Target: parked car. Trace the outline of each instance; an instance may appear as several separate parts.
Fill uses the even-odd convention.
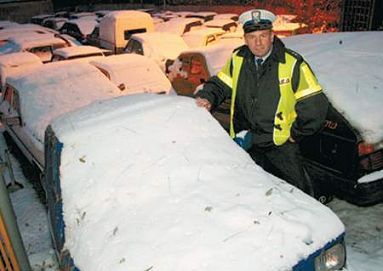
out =
[[[287,270],[341,270],[345,263],[344,226],[332,211],[294,187],[264,171],[253,162],[248,154],[235,144],[214,119],[204,110],[196,106],[194,100],[187,97],[142,94],[101,101],[60,116],[52,121],[46,132],[45,150],[47,163],[43,181],[48,198],[48,207],[53,238],[61,269],[86,271],[113,270],[195,270],[204,271],[219,270],[264,271]]]
[[[221,13],[223,14],[219,14],[215,15],[213,19],[215,20],[216,19],[230,19],[236,21],[238,21],[239,17],[239,15],[235,13]]]
[[[307,160],[307,165],[314,180],[322,182],[327,186],[328,190],[337,196],[359,205],[370,205],[383,201],[383,128],[380,115],[383,98],[382,86],[383,80],[381,69],[383,65],[382,52],[380,45],[383,41],[383,32],[345,32],[341,33],[311,34],[293,36],[283,39],[287,46],[301,53],[306,56],[332,105],[328,113],[326,122],[322,131],[315,136],[302,143],[301,150]]]
[[[58,36],[55,36],[51,34],[39,35],[32,35],[30,34],[26,36],[21,35],[8,39],[7,42],[0,46],[0,54],[6,54],[18,52],[30,52],[40,57],[41,61],[45,63],[50,61],[52,57],[52,52],[54,49],[66,47],[71,46],[68,41]]]
[[[96,68],[88,63],[68,61],[61,61],[42,65],[32,70],[22,71],[7,77],[5,91],[0,104],[1,121],[4,125],[6,131],[28,160],[37,170],[42,172],[44,167],[44,133],[47,126],[52,119],[59,115],[95,101],[112,98],[127,93],[120,90],[113,84]]]
[[[208,21],[204,23],[204,26],[208,28],[216,28],[224,30],[226,32],[235,32],[238,26],[238,25],[234,20],[228,19],[215,19]]]
[[[52,14],[41,14],[39,15],[33,16],[30,21],[31,23],[39,25],[42,25],[42,23],[45,19],[50,18],[55,16]]]
[[[109,13],[100,20],[99,27],[99,41],[100,47],[108,49],[113,51],[116,53],[121,53],[125,47],[128,41],[133,34],[139,33],[150,32],[154,31],[154,25],[153,20],[149,14],[145,12],[132,10],[125,10],[121,11],[114,11]]]
[[[42,22],[42,26],[53,29],[53,30],[60,31],[61,27],[65,24],[64,23],[68,21],[68,19],[63,17],[51,17],[44,19],[44,21]]]
[[[73,37],[81,43],[85,43],[86,42],[86,38],[88,34],[92,33],[98,23],[95,19],[86,17],[85,18],[79,19],[70,20],[64,23],[64,24],[60,29],[60,33],[65,34],[67,34]]]
[[[76,46],[61,48],[53,50],[52,58],[51,60],[52,62],[57,61],[69,60],[87,57],[102,56],[104,56],[106,50],[98,48],[99,47],[89,46],[84,45],[82,46]]]
[[[162,94],[175,94],[170,82],[155,61],[144,56],[135,54],[120,54],[98,59],[90,62],[94,66],[101,70],[104,75],[111,80],[111,82],[117,86],[122,92],[130,94],[144,92]]]
[[[176,18],[169,21],[156,25],[156,31],[159,32],[168,32],[182,36],[186,33],[192,31],[203,28],[202,27],[202,19],[196,18]]]
[[[38,66],[43,64],[40,58],[33,53],[25,52],[16,52],[18,53],[13,53],[0,55],[0,92],[3,93],[5,89],[6,78],[14,73],[16,73],[21,70],[32,69]]]
[[[212,20],[213,20],[214,16],[218,15],[217,14],[216,12],[206,11],[201,11],[199,12],[194,12],[189,14],[184,17],[187,18],[199,18],[203,20],[205,22]]]
[[[134,34],[129,40],[124,50],[125,53],[133,53],[143,55],[155,61],[164,72],[165,70],[165,65],[166,61],[171,60],[175,60],[180,53],[188,48],[188,47],[183,38],[178,35],[170,33],[162,32],[149,32],[147,33]]]
[[[101,47],[100,41],[100,37],[99,26],[98,23],[94,28],[92,32],[86,36],[86,40],[85,40],[84,44],[93,46],[97,47]]]
[[[197,30],[191,31],[186,33],[182,36],[188,47],[192,48],[204,46],[207,46],[218,43],[222,35],[226,32],[220,28],[203,28]]]

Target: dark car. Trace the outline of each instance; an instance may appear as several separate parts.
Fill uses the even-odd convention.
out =
[[[316,183],[320,183],[329,192],[352,203],[359,205],[370,205],[383,201],[383,129],[381,117],[383,98],[382,85],[383,81],[381,69],[383,61],[379,44],[383,43],[383,32],[350,32],[348,33],[339,33],[311,34],[295,36],[283,39],[287,46],[306,56],[324,89],[325,93],[331,104],[324,127],[318,134],[303,141],[301,145],[301,150],[306,160],[306,165],[310,176]]]

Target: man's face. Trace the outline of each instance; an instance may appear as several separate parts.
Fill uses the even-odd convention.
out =
[[[254,55],[258,57],[262,57],[266,55],[269,51],[272,45],[274,36],[271,29],[266,29],[268,30],[264,30],[254,31],[249,33],[245,33],[244,38],[245,38],[245,42],[246,44]]]

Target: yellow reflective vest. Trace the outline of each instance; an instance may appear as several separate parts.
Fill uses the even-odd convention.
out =
[[[296,103],[301,100],[321,92],[322,88],[319,84],[315,76],[305,61],[298,61],[297,55],[293,52],[289,50],[286,50],[285,55],[285,62],[278,62],[278,76],[280,96],[278,104],[275,113],[274,118],[273,141],[275,145],[282,145],[289,139],[292,126],[297,117],[297,114],[295,108]],[[217,75],[218,78],[227,86],[231,89],[230,127],[230,135],[233,139],[235,135],[233,122],[235,109],[238,81],[243,63],[245,57],[238,55],[239,49],[233,53],[231,58]],[[299,70],[299,80],[298,87],[294,90],[292,85],[293,79],[293,72],[296,65],[300,65]]]

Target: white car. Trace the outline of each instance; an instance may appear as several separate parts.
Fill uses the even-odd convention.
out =
[[[134,53],[146,56],[149,58],[154,60],[160,67],[165,72],[165,64],[167,60],[172,60],[176,59],[179,54],[184,50],[189,49],[183,38],[178,35],[172,33],[162,32],[146,32],[148,33],[133,34],[129,40],[124,50],[125,53]]]
[[[43,64],[40,58],[33,53],[25,52],[18,52],[16,53],[6,54],[0,55],[0,92],[3,93],[5,89],[6,78],[14,73],[16,73],[21,70],[32,69]]]
[[[94,66],[101,70],[104,75],[124,93],[128,93],[129,94],[145,92],[149,93],[166,94],[175,94],[173,89],[169,80],[163,72],[155,62],[155,61],[144,56],[135,54],[122,54],[118,55],[114,55],[103,58],[99,58],[90,62]]]
[[[53,238],[61,269],[66,270],[96,271],[107,270],[119,271],[134,270],[232,271],[321,270],[325,271],[342,270],[345,263],[346,253],[343,241],[345,228],[338,217],[327,207],[285,182],[269,174],[256,165],[248,154],[235,143],[206,110],[196,106],[194,99],[179,96],[138,94],[98,102],[55,118],[46,131],[46,153],[47,161],[44,184],[48,199],[48,207]]]
[[[104,56],[104,52],[107,51],[94,46],[81,45],[83,46],[74,46],[62,48],[57,49],[53,50],[52,58],[51,62],[55,61],[70,60],[87,57],[102,56]]]
[[[31,34],[29,35],[19,35],[8,39],[0,48],[0,54],[6,54],[18,52],[29,52],[33,53],[39,57],[45,63],[50,62],[52,55],[52,50],[59,48],[68,47],[72,45],[69,42],[60,36],[56,36],[52,34],[37,34],[33,35]]]
[[[203,28],[202,27],[202,23],[203,25],[202,19],[198,18],[183,18],[179,17],[181,18],[176,18],[166,22],[159,24],[157,24],[155,30],[158,32],[169,32],[177,35],[182,36],[186,33],[192,31]]]
[[[24,155],[37,170],[43,171],[44,165],[44,136],[45,128],[54,117],[77,108],[88,104],[94,101],[113,97],[124,94],[114,85],[95,67],[87,63],[73,63],[69,61],[62,61],[42,65],[32,70],[22,71],[7,78],[6,83],[6,88],[0,106],[0,110],[2,114],[2,121],[6,131],[20,149]]]
[[[209,46],[213,44],[215,44],[219,42],[221,36],[226,33],[223,29],[219,28],[204,28],[192,31],[186,33],[182,36],[187,45],[191,48],[199,47],[204,46]]]

